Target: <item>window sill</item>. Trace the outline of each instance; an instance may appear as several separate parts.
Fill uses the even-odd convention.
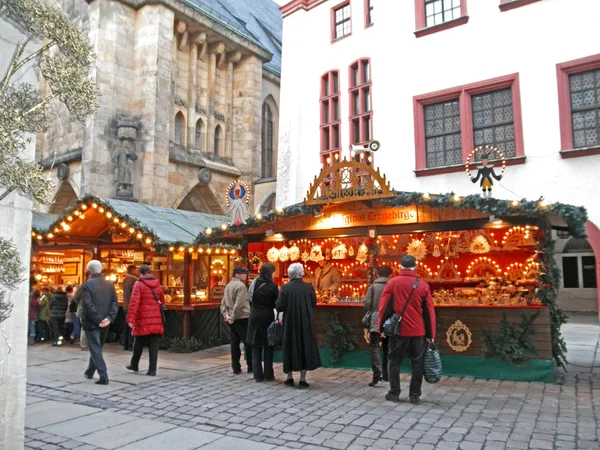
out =
[[[459,18],[440,24],[418,30],[417,29],[414,33],[417,38],[423,37],[428,35],[443,31],[463,25],[467,23],[469,19],[469,16],[464,16]]]
[[[374,23],[369,23],[371,24],[366,24],[365,27],[365,29],[368,29],[374,26]]]
[[[331,44],[334,44],[352,36],[352,33],[351,33],[347,35],[336,39],[333,39],[331,42]]]
[[[499,5],[499,8],[501,12],[503,12],[518,8],[522,6],[525,6],[539,1],[541,0],[512,0],[507,2],[506,2]]]
[[[277,177],[272,177],[268,178],[262,178],[254,182],[255,185],[260,184],[264,184],[268,183],[275,182],[277,181]]]
[[[429,176],[452,173],[464,172],[465,168],[464,163],[459,165],[455,165],[433,168],[422,169],[418,169],[414,171],[417,177]],[[516,157],[504,159],[507,166],[523,164],[526,162],[526,156],[520,156]],[[489,161],[493,164],[499,161]]]
[[[581,157],[589,156],[594,155],[600,155],[600,145],[595,147],[581,148],[568,150],[564,150],[560,151],[561,158],[565,159]]]

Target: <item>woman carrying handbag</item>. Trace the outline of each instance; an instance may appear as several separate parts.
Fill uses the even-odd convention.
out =
[[[149,367],[146,375],[155,376],[157,371],[158,345],[159,338],[164,332],[162,306],[165,302],[164,293],[159,282],[151,273],[151,268],[147,265],[142,265],[139,269],[140,278],[134,285],[127,316],[127,322],[132,329],[132,336],[134,336],[134,344],[133,353],[130,364],[125,367],[134,372],[139,372],[139,362],[144,346],[148,346],[149,354]]]
[[[269,345],[267,330],[274,320],[274,311],[279,292],[278,286],[273,281],[272,277],[275,270],[274,264],[266,263],[261,267],[259,276],[255,281],[254,288],[251,299],[251,309],[248,326],[247,339],[248,343],[251,344],[253,349],[252,358],[253,375],[256,382],[269,381],[274,381],[273,360],[273,347]],[[262,362],[264,353],[264,371]]]

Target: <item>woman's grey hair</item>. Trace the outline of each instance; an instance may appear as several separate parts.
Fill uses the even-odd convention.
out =
[[[401,265],[402,266],[400,266],[402,270],[410,270],[414,271],[416,270],[416,266],[412,267],[405,267]]]
[[[101,273],[102,267],[102,263],[97,260],[93,260],[88,263],[87,268],[91,275],[92,274],[96,274]]]
[[[289,266],[288,270],[288,274],[290,279],[298,279],[303,277],[304,273],[304,268],[302,264],[300,263],[294,263]]]

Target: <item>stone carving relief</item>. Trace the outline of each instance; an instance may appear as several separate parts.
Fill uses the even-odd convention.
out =
[[[127,200],[133,200],[134,172],[134,166],[137,156],[135,146],[137,131],[137,125],[130,119],[124,118],[120,118],[117,124],[117,133],[118,139],[113,153],[112,160],[116,167],[115,171],[116,191],[116,198]]]

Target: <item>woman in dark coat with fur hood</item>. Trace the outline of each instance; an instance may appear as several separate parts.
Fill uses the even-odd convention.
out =
[[[274,311],[279,292],[278,286],[273,281],[272,277],[275,270],[275,266],[269,263],[265,263],[261,268],[259,276],[255,283],[251,299],[251,311],[249,320],[247,337],[248,343],[252,345],[252,364],[254,377],[257,382],[274,380],[273,361],[273,347],[268,345],[267,333],[267,329],[274,320],[275,316]],[[262,365],[262,358],[264,350],[264,372]]]

